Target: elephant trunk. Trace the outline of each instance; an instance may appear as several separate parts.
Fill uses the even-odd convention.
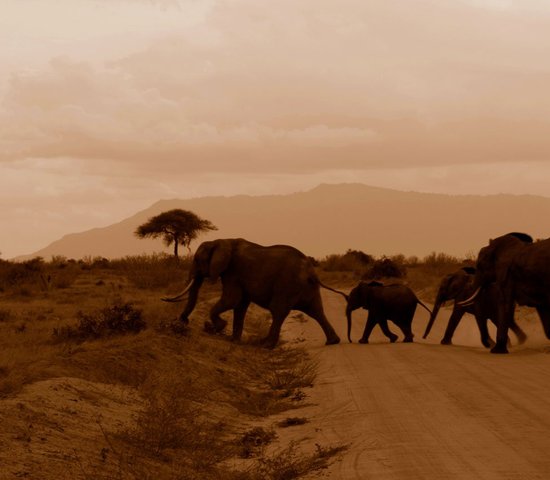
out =
[[[446,300],[444,297],[443,293],[440,288],[438,292],[434,306],[430,316],[430,318],[423,335],[423,339],[427,338],[429,334],[434,323],[440,308],[445,302]]]
[[[188,316],[191,314],[195,307],[197,302],[199,290],[202,285],[204,279],[201,277],[195,277],[190,288],[189,292],[189,296],[185,307],[183,311],[180,316],[180,318],[184,323],[188,323]]]

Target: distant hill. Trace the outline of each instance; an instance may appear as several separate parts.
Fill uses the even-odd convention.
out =
[[[110,258],[171,250],[165,248],[160,240],[139,240],[133,234],[136,227],[158,213],[175,208],[189,209],[212,222],[220,229],[202,237],[194,244],[195,248],[204,239],[242,237],[261,244],[290,244],[315,257],[322,257],[331,253],[344,253],[348,248],[361,250],[375,255],[400,253],[421,256],[437,251],[462,256],[468,253],[475,253],[491,238],[510,231],[523,231],[537,238],[550,237],[550,198],[527,195],[456,196],[399,191],[358,184],[323,184],[309,191],[285,195],[214,197],[162,200],[128,218],[109,226],[67,235],[44,248],[20,259],[39,255],[47,259],[56,254],[76,259],[90,255]]]

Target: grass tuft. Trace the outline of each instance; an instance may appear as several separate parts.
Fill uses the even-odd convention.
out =
[[[115,304],[91,313],[84,313],[81,311],[77,312],[78,322],[75,326],[65,326],[54,328],[53,334],[57,339],[66,340],[74,340],[81,341],[109,336],[119,334],[138,333],[146,327],[145,321],[143,320],[141,310],[135,309],[131,303],[115,303]]]

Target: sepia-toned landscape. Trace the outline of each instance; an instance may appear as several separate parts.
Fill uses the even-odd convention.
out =
[[[286,480],[319,478],[333,480],[545,480],[550,478],[550,384],[550,95],[550,4],[544,0],[277,0],[1,0],[0,5],[0,417],[0,480]]]
[[[194,264],[190,256],[177,258],[169,254],[146,254],[114,259],[90,256],[77,260],[58,255],[46,261],[39,257],[20,262],[4,261],[0,264],[1,310],[0,398],[3,426],[0,478],[167,479],[207,478],[242,479],[341,478],[429,478],[503,478],[543,478],[549,466],[546,454],[546,377],[550,368],[549,344],[533,309],[521,307],[514,314],[519,331],[510,331],[511,353],[508,359],[488,353],[496,338],[494,302],[480,313],[457,303],[470,295],[475,260],[436,252],[422,258],[400,255],[376,257],[351,248],[343,253],[304,259],[321,283],[350,296],[323,289],[322,300],[327,318],[342,341],[325,347],[325,337],[306,306],[297,304],[283,324],[281,341],[266,349],[261,340],[276,317],[271,305],[253,306],[246,313],[243,336],[235,337],[235,317],[224,315],[229,325],[218,330],[211,316],[238,265],[225,275],[224,286],[207,279],[188,323],[179,318],[181,304],[161,303],[161,296],[181,290]],[[390,340],[376,327],[365,346],[365,312],[357,309],[349,331],[351,343],[346,340],[346,310],[361,308],[364,293],[355,301],[357,289],[392,289],[395,284],[409,287],[438,316],[427,339],[421,338],[431,316],[423,307],[413,308],[414,343],[402,343],[407,328],[388,310]],[[292,268],[282,257],[276,261],[278,276]],[[449,307],[439,311],[446,301],[461,313],[453,325]],[[369,323],[387,307],[369,307]],[[485,342],[473,316],[489,329]],[[399,307],[400,299],[391,297],[391,305]],[[267,256],[262,269],[269,273]]]

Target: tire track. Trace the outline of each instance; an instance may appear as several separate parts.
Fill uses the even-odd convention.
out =
[[[547,381],[550,376],[550,356],[543,353],[542,349],[525,348],[505,357],[491,355],[481,347],[453,347],[436,345],[436,341],[390,345],[383,336],[374,331],[371,345],[341,343],[337,346],[321,347],[322,333],[316,324],[309,322],[301,326],[305,331],[306,345],[320,359],[321,371],[311,398],[319,405],[313,421],[328,443],[352,443],[342,462],[332,466],[329,477],[333,479],[474,479],[490,480],[494,479],[525,480],[550,478],[550,457],[547,453],[550,428],[550,388]],[[338,331],[344,331],[343,302],[325,295],[324,299],[327,315]],[[354,338],[359,338],[365,317],[357,315],[353,331]],[[428,318],[418,310],[414,323],[417,334]],[[438,327],[442,331],[446,320],[441,318]],[[431,335],[435,339],[442,333],[437,331]]]

